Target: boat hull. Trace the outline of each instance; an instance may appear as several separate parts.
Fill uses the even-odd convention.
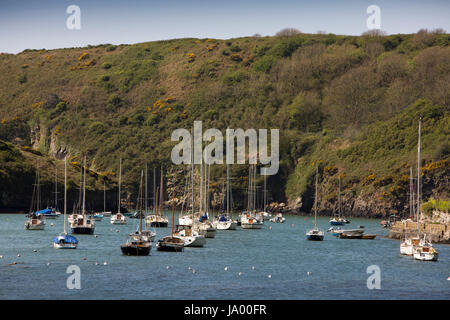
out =
[[[77,248],[77,244],[70,243],[66,243],[60,244],[62,243],[53,243],[53,247],[56,249],[75,249]]]
[[[153,221],[150,223],[150,227],[157,228],[164,228],[168,227],[168,222],[162,221]]]
[[[236,222],[217,222],[215,225],[216,229],[219,230],[236,230],[237,224]]]
[[[260,229],[264,226],[263,225],[262,223],[242,223],[241,221],[241,228],[244,229]]]
[[[426,261],[437,261],[439,256],[437,252],[431,253],[433,252],[415,252],[413,255],[413,256],[415,260]]]
[[[121,245],[121,250],[123,255],[132,256],[148,256],[151,250],[151,245],[150,243],[147,245]]]
[[[306,237],[307,240],[312,241],[323,241],[324,237],[324,235],[312,234],[307,234]]]
[[[74,234],[93,234],[95,229],[94,227],[71,227],[71,232]]]
[[[28,221],[26,222],[25,223],[25,229],[28,230],[44,230],[45,226],[44,222],[36,223],[34,224]]]
[[[177,244],[158,242],[156,245],[157,250],[160,251],[176,252],[180,252],[184,251],[184,245],[182,244]]]

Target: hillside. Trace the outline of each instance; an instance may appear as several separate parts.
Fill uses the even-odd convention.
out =
[[[287,202],[292,210],[309,212],[312,206],[314,165],[320,164],[320,210],[327,215],[335,208],[338,175],[342,176],[344,205],[348,213],[378,216],[408,212],[407,199],[409,165],[415,165],[418,118],[423,117],[423,156],[424,198],[448,199],[450,109],[450,34],[423,30],[416,34],[382,36],[373,33],[356,37],[330,34],[301,34],[289,36],[240,38],[226,40],[204,39],[179,39],[118,46],[109,45],[53,50],[27,50],[16,55],[0,54],[0,139],[8,143],[2,144],[1,157],[0,172],[3,183],[0,207],[23,208],[30,191],[37,156],[60,165],[65,153],[76,167],[81,153],[87,154],[89,168],[95,173],[87,186],[101,195],[104,177],[110,179],[112,189],[117,176],[119,157],[123,158],[125,189],[129,196],[136,197],[139,172],[147,161],[150,168],[162,165],[170,167],[171,133],[175,128],[190,128],[194,120],[203,120],[203,128],[280,128],[280,173],[268,179],[271,200]],[[235,201],[244,205],[247,168],[241,165],[232,168]],[[224,166],[212,167],[213,190],[219,200],[225,170]],[[49,166],[48,183],[51,191],[53,172]],[[172,182],[179,180],[179,170],[173,173]],[[77,183],[74,166],[74,188]]]

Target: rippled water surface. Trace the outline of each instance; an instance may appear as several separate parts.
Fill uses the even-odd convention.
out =
[[[181,253],[158,252],[153,244],[150,256],[144,257],[121,256],[120,245],[126,241],[128,233],[136,229],[137,221],[130,219],[127,225],[111,225],[108,217],[96,223],[95,237],[91,235],[76,235],[80,242],[77,250],[57,250],[52,248],[52,239],[62,231],[63,217],[48,221],[44,231],[25,231],[24,226],[25,216],[21,214],[0,214],[0,299],[238,299],[450,299],[450,245],[435,245],[440,253],[439,262],[421,262],[399,255],[399,241],[383,238],[388,232],[380,228],[377,220],[353,219],[348,228],[364,225],[368,233],[380,234],[375,240],[350,240],[338,239],[327,233],[323,242],[305,241],[305,233],[312,224],[312,217],[288,216],[284,224],[265,223],[264,228],[260,230],[217,231],[215,239],[208,239],[205,248],[187,248]],[[81,290],[67,289],[66,282],[69,276],[66,272],[68,265],[78,265],[81,270]],[[369,265],[378,265],[381,270],[381,290],[368,290],[366,283],[369,276],[366,272]],[[170,228],[158,228],[156,239],[170,233]],[[319,228],[328,229],[328,218],[318,218]]]

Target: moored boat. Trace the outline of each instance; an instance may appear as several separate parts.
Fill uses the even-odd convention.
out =
[[[315,184],[315,191],[314,212],[314,228],[310,230],[306,233],[306,239],[312,241],[322,241],[324,238],[324,231],[319,229],[317,226],[317,212],[318,192],[318,167],[316,167]]]
[[[66,228],[66,224],[67,200],[67,160],[66,158],[64,159],[65,163],[65,167],[64,190],[64,214],[63,229],[63,233],[53,239],[53,247],[57,249],[76,249],[78,244],[78,240],[75,236],[68,235]]]
[[[121,213],[121,173],[121,159],[120,157],[119,164],[119,179],[118,198],[118,210],[116,214],[111,215],[110,219],[110,223],[113,224],[117,224],[122,225],[127,223],[127,220],[124,214]]]
[[[134,233],[129,235],[130,237],[126,243],[121,246],[121,250],[124,255],[143,256],[149,255],[151,248],[152,243],[150,239],[151,233],[143,233],[142,227],[143,217],[144,216],[143,211],[143,205],[142,192],[143,176],[143,172],[141,172],[140,191],[140,201],[139,208],[138,212],[140,217],[139,230]]]

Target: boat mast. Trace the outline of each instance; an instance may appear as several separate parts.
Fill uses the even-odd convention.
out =
[[[37,210],[35,211],[40,211],[41,202],[40,189],[40,175],[39,166],[39,162],[38,162],[37,179],[37,202],[36,200]]]
[[[64,234],[67,234],[66,227],[66,219],[67,195],[67,157],[65,157],[64,168],[65,172],[64,179]]]
[[[317,215],[317,203],[318,185],[318,165],[316,168],[315,185],[315,199],[314,210],[315,212],[314,225],[315,230],[317,227],[316,223]]]
[[[104,212],[106,212],[106,182],[104,179]]]
[[[194,217],[194,146],[193,139],[191,139],[191,196],[192,214],[192,220]],[[194,135],[193,128],[190,130],[192,131],[191,136],[193,136]]]
[[[340,219],[341,215],[341,175],[339,175],[339,185],[338,202],[338,216]]]
[[[412,219],[414,214],[413,207],[413,176],[412,167],[410,167],[410,197],[409,202],[410,212],[410,216]]]
[[[229,164],[227,164],[227,187],[226,200],[227,206],[226,208],[227,216],[229,216],[230,208],[229,204],[230,200],[230,194],[229,196],[230,187],[229,183],[230,175]]]
[[[419,221],[421,217],[418,216],[421,215],[420,206],[420,199],[421,195],[420,191],[420,183],[421,177],[420,173],[421,169],[421,122],[422,118],[420,117],[419,121],[418,138],[418,154],[417,173],[417,177],[418,175],[417,182],[417,222],[418,234],[420,238],[420,234]]]
[[[83,184],[83,200],[82,213],[83,217],[85,214],[85,191],[86,175],[86,156],[84,156],[84,162],[83,169],[84,173]]]
[[[200,205],[199,210],[201,216],[203,212],[203,155],[202,153],[202,157],[200,161]]]
[[[119,164],[119,180],[118,197],[118,213],[120,213],[121,199],[121,165],[122,161],[120,157]]]
[[[143,198],[143,192],[142,188],[143,180],[143,171],[141,170],[140,188],[140,203],[139,207],[140,217],[140,225],[139,230],[141,234],[142,232],[142,210],[143,204],[142,206]]]
[[[253,165],[253,176],[254,178],[252,180],[254,185],[253,186],[253,210],[256,211],[256,198],[257,194],[256,181],[256,165]]]
[[[81,213],[82,196],[82,192],[83,174],[82,160],[80,157],[80,182],[79,193],[79,197],[77,205],[77,213]]]
[[[57,209],[57,197],[58,191],[57,176],[57,168],[55,164],[55,212]]]
[[[157,201],[156,196],[156,169],[154,166],[153,175],[153,207],[153,214],[155,214],[157,210],[157,206],[156,205]]]
[[[147,163],[146,161],[145,168],[145,195],[144,199],[145,197],[144,208],[146,214],[147,212],[147,202],[148,186],[148,172]]]
[[[161,165],[161,169],[160,186],[160,200],[159,207],[160,205],[159,212],[160,216],[162,217],[163,203],[163,169]]]
[[[267,177],[268,176],[264,175],[264,186],[263,203],[263,209],[264,213],[266,211],[267,201],[267,184],[266,179],[267,181]]]

